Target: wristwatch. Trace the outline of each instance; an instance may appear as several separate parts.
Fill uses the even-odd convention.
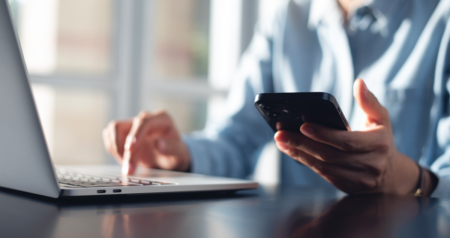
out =
[[[412,195],[415,197],[420,197],[424,196],[423,189],[422,190],[423,173],[423,168],[417,163],[419,170],[419,178],[418,182],[416,186],[416,190],[414,194]]]

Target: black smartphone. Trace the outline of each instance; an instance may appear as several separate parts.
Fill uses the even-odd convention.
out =
[[[286,130],[296,132],[300,132],[301,125],[305,122],[310,122],[320,124],[334,129],[351,131],[350,127],[337,102],[333,95],[321,92],[308,92],[306,93],[263,93],[256,96],[254,104],[266,121],[275,132],[277,131],[277,123],[280,122],[280,130]]]

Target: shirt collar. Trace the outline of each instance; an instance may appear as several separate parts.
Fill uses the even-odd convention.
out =
[[[326,23],[330,23],[332,22],[342,24],[344,23],[342,13],[338,4],[337,0],[311,0],[310,13],[308,21],[308,26],[313,29],[317,27],[321,22]],[[373,15],[382,27],[386,26],[389,18],[393,13],[393,9],[403,0],[367,0],[365,4],[360,8],[365,7],[370,9]]]

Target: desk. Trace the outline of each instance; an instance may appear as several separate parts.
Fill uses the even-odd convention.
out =
[[[317,188],[286,187],[260,188],[256,190],[238,192],[234,194],[194,194],[148,195],[55,200],[8,190],[0,189],[0,237],[58,237],[71,238],[120,237],[160,237],[169,238],[174,237],[193,238],[212,237],[216,238],[253,237],[347,237],[450,237],[450,200],[443,200],[423,198],[388,196],[359,196],[355,197],[339,196],[336,190],[328,190]]]

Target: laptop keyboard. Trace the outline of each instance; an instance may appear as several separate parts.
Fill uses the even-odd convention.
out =
[[[70,188],[77,188],[100,187],[109,187],[132,186],[148,186],[171,185],[176,185],[173,183],[169,183],[158,181],[154,181],[146,179],[127,177],[121,177],[106,175],[92,174],[78,171],[61,169],[57,168],[56,173],[61,187]]]

